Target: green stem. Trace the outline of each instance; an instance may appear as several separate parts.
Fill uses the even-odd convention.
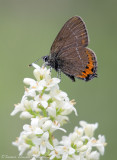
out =
[[[52,134],[49,130],[49,141],[52,146],[53,146]]]

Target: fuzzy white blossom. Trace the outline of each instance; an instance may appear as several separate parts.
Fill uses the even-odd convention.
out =
[[[24,124],[23,129],[19,136],[13,144],[13,145],[18,147],[19,155],[21,155],[25,152],[30,159],[35,160],[38,158],[43,159],[47,158],[51,160],[91,160],[99,160],[100,155],[103,155],[104,153],[106,143],[105,140],[105,136],[99,135],[97,139],[94,137],[94,133],[98,126],[98,123],[90,124],[84,121],[80,121],[80,126],[75,126],[73,133],[71,133],[67,136],[63,136],[60,142],[53,134],[54,132],[59,130],[65,132],[67,131],[61,127],[69,121],[68,115],[73,111],[77,117],[77,112],[74,106],[75,102],[74,100],[69,100],[68,95],[64,91],[60,90],[59,85],[60,79],[56,78],[51,78],[51,74],[50,70],[44,67],[40,67],[36,64],[32,64],[34,68],[34,75],[36,80],[29,78],[25,78],[23,82],[29,87],[25,87],[25,91],[20,103],[16,104],[14,109],[11,114],[12,117],[19,112],[20,114],[20,118],[25,119],[30,119],[30,124]]]

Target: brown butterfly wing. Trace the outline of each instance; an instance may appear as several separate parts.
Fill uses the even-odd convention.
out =
[[[88,37],[85,25],[83,21],[80,17],[76,16],[73,17],[66,22],[58,34],[52,45],[50,51],[52,55],[54,53],[58,54],[58,57],[61,53],[63,49],[64,51],[67,47],[67,46],[71,45],[72,46],[76,41],[77,43],[77,44],[80,48],[80,46],[85,47],[88,45]]]
[[[56,56],[58,63],[58,68],[62,70],[61,71],[67,75],[73,80],[74,80],[74,76],[75,77],[86,80],[87,81],[95,77],[96,76],[97,64],[95,53],[91,50],[85,47],[88,45],[88,36],[87,32],[86,27],[83,21],[80,17],[74,16],[76,17],[73,17],[65,23],[52,45],[51,50],[51,57],[56,55]]]
[[[68,75],[72,75],[76,77],[76,75],[81,75],[82,71],[85,70],[86,66],[88,63],[88,56],[85,54],[84,49],[85,48],[82,48],[80,49],[75,46],[73,46],[69,48],[69,46],[65,51],[64,49],[64,53],[61,53],[61,55],[59,57],[61,63],[60,66],[61,71]]]
[[[60,68],[62,72],[69,76],[73,76],[77,78],[83,79],[87,81],[95,77],[96,77],[97,66],[97,62],[95,54],[93,51],[87,48],[82,48],[79,50],[75,48],[77,47],[73,47],[69,49],[69,54],[67,54],[68,52],[68,50],[64,51],[67,53],[62,55],[58,58],[62,59],[61,63]],[[79,55],[81,56],[78,56]]]

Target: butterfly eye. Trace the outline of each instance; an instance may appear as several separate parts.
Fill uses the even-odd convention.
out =
[[[48,56],[44,56],[43,58],[44,62],[48,62]]]

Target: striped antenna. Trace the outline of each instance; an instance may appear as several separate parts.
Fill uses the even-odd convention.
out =
[[[42,57],[33,62],[34,63],[37,63],[41,58],[42,60]],[[30,66],[29,67],[33,66],[32,65],[32,63],[28,65]]]

